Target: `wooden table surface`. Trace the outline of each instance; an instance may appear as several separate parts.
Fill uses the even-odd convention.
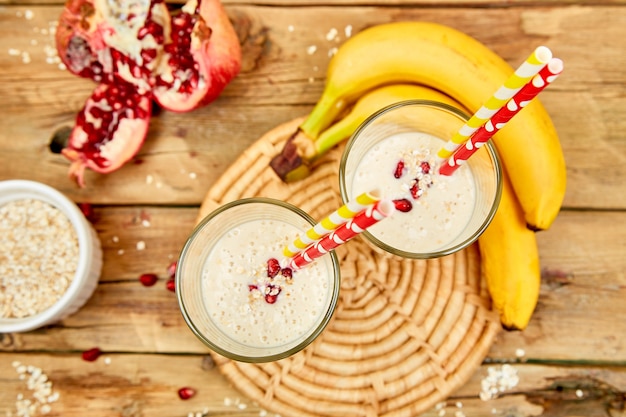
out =
[[[54,187],[76,201],[94,205],[94,224],[104,249],[104,268],[95,294],[79,312],[57,324],[39,330],[17,334],[0,334],[0,415],[15,415],[17,397],[33,395],[12,364],[16,361],[42,369],[60,398],[51,405],[50,416],[242,416],[263,416],[265,412],[230,385],[214,366],[207,351],[182,321],[174,293],[166,290],[166,267],[174,260],[193,226],[205,193],[237,156],[264,133],[279,124],[307,114],[321,94],[329,51],[345,40],[344,29],[351,25],[353,33],[373,24],[399,20],[427,20],[451,25],[479,39],[516,67],[536,45],[545,44],[565,61],[566,71],[541,97],[560,135],[568,167],[568,186],[563,208],[552,229],[538,233],[543,277],[539,303],[529,327],[522,332],[500,332],[481,368],[440,410],[434,408],[425,415],[506,416],[626,416],[626,151],[626,1],[549,0],[529,2],[521,0],[368,0],[357,2],[350,0],[232,0],[224,2],[243,43],[244,61],[242,73],[211,106],[185,114],[163,112],[152,120],[148,137],[136,159],[111,175],[87,174],[87,188],[80,189],[67,178],[68,161],[48,149],[51,133],[59,126],[70,124],[95,85],[60,69],[54,59],[53,30],[62,7],[60,0],[0,0],[0,180],[19,178],[41,181]],[[480,400],[481,383],[490,367],[511,364],[518,373],[520,383],[494,400]],[[156,272],[161,278],[155,287],[145,288],[137,281],[140,273]],[[81,361],[81,352],[97,346],[105,353],[95,362]],[[176,391],[185,385],[196,388],[199,394],[186,402],[179,399]],[[339,31],[339,39],[328,41],[325,36],[333,27]],[[314,55],[306,52],[309,45],[317,45]]]

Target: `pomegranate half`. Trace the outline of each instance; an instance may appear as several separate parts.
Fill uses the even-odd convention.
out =
[[[235,31],[219,0],[190,0],[181,9],[170,11],[164,0],[136,0],[125,2],[110,0],[68,0],[60,17],[56,37],[57,50],[61,59],[69,71],[76,75],[94,80],[98,85],[79,113],[67,144],[62,153],[71,161],[70,176],[76,178],[79,185],[84,186],[84,172],[86,168],[102,173],[109,173],[121,167],[138,152],[147,134],[153,100],[164,109],[177,112],[187,112],[213,102],[241,69],[241,48]]]

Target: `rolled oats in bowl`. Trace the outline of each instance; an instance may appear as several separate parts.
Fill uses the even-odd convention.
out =
[[[99,241],[93,228],[75,204],[57,190],[37,182],[21,180],[0,181],[0,280],[0,333],[27,331],[58,321],[77,311],[93,293],[97,284],[102,264],[102,254]]]

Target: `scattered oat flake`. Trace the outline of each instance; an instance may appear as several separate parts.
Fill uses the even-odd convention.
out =
[[[352,25],[347,25],[344,30],[345,36],[349,38],[352,34],[352,29],[353,29]]]
[[[195,179],[197,178],[197,174],[194,172],[190,172],[189,174],[189,178],[191,179]]]
[[[307,48],[307,52],[309,55],[313,55],[317,50],[317,46],[315,45],[311,45]]]
[[[118,255],[123,255],[124,253],[124,249],[119,249],[117,252]]]
[[[577,398],[582,398],[584,394],[582,390],[581,389],[577,389],[575,393]]]
[[[28,20],[30,20],[34,17],[34,13],[30,10],[26,10],[24,13],[24,18]]]
[[[21,51],[19,49],[13,48],[9,48],[8,53],[11,56],[19,56],[21,55]]]
[[[112,242],[117,243],[119,242],[119,237],[117,236],[113,236],[112,238]]]
[[[328,57],[332,57],[333,56],[337,53],[338,49],[339,48],[334,47],[332,48],[328,51]]]
[[[26,366],[16,361],[12,364],[18,374],[20,380],[26,380],[26,386],[28,390],[32,392],[32,398],[28,398],[22,393],[17,394],[15,406],[16,412],[15,416],[34,416],[40,414],[44,415],[49,414],[52,410],[50,403],[57,401],[59,397],[59,393],[52,390],[52,383],[41,368],[31,365]],[[7,411],[6,416],[13,416],[12,411]]]
[[[150,185],[151,184],[153,183],[154,179],[155,178],[151,175],[147,175],[146,178],[146,184]]]
[[[329,41],[334,40],[336,37],[338,33],[337,29],[332,27],[326,35],[326,39]]]
[[[110,357],[106,357],[104,358],[104,362],[106,365],[110,365],[111,363],[111,359]]]
[[[288,31],[290,32],[294,32],[295,29],[293,25],[289,25],[288,27]]]
[[[142,226],[146,227],[150,227],[151,224],[149,220],[145,219],[143,219],[141,223],[142,223]]]
[[[138,241],[136,245],[136,249],[139,251],[141,251],[145,249],[146,247],[146,245],[144,241]]]
[[[508,364],[505,364],[500,367],[488,367],[487,371],[488,373],[486,377],[481,382],[481,389],[480,396],[481,400],[485,401],[493,399],[497,397],[499,393],[506,391],[516,386],[519,382],[517,371],[514,367]]]
[[[517,348],[515,352],[516,357],[521,358],[525,356],[525,350],[521,348]]]

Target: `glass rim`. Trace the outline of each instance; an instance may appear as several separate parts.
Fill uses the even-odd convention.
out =
[[[367,229],[361,234],[376,247],[391,254],[410,259],[430,259],[442,257],[459,251],[473,244],[490,224],[497,210],[502,193],[502,184],[503,178],[501,161],[490,138],[484,145],[494,166],[496,186],[495,196],[489,212],[481,225],[473,234],[463,241],[449,248],[427,252],[410,252],[390,246],[374,236]],[[360,133],[379,117],[396,109],[410,106],[431,107],[450,114],[466,122],[470,117],[461,110],[448,104],[430,100],[413,99],[400,101],[382,108],[371,115],[363,121],[350,137],[342,153],[339,166],[339,183],[340,193],[343,203],[348,202],[348,196],[345,172],[349,152],[355,144]]]
[[[317,223],[313,217],[295,205],[276,199],[265,197],[248,197],[225,203],[208,214],[196,225],[186,241],[180,253],[177,264],[175,282],[175,291],[180,310],[186,323],[194,335],[209,348],[217,353],[230,359],[242,362],[255,363],[269,362],[286,358],[302,350],[315,340],[327,326],[335,312],[339,297],[341,281],[339,260],[334,250],[329,251],[326,255],[330,256],[333,274],[333,289],[327,309],[318,326],[304,339],[299,343],[291,348],[271,355],[253,356],[240,355],[229,351],[216,344],[204,335],[195,324],[186,307],[182,287],[182,266],[186,255],[200,232],[210,221],[231,208],[248,204],[260,203],[283,207],[297,214],[313,226]]]

